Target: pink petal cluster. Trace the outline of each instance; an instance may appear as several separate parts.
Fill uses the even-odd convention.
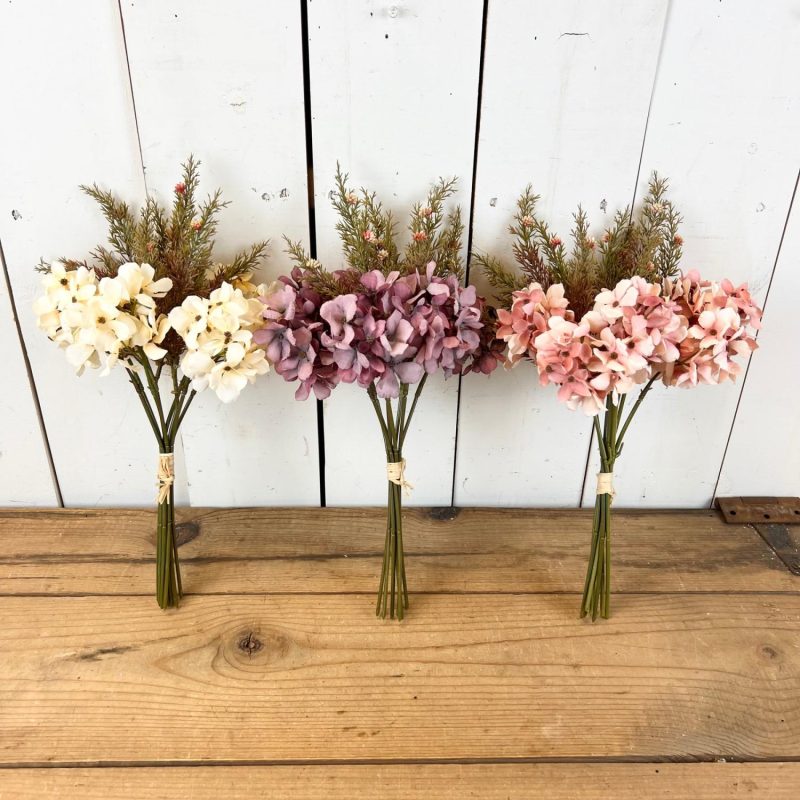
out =
[[[702,280],[696,271],[691,271],[678,280],[667,285],[672,300],[677,303],[688,322],[688,334],[680,344],[680,355],[672,369],[665,370],[664,377],[665,383],[682,387],[691,387],[700,384],[716,384],[728,379],[735,379],[742,369],[742,364],[735,360],[737,356],[746,357],[757,348],[753,332],[761,327],[761,309],[756,306],[745,283],[736,288],[727,278],[719,284]]]
[[[603,290],[596,296],[594,306],[577,322],[559,283],[544,290],[537,282],[513,294],[512,309],[498,311],[497,337],[507,343],[509,367],[524,358],[535,362],[542,385],[555,384],[558,388],[558,398],[573,409],[580,408],[590,416],[602,411],[609,393],[624,394],[657,375],[668,385],[687,387],[702,383],[715,384],[737,376],[742,366],[734,358],[749,355],[757,346],[749,330],[760,328],[761,313],[744,285],[736,288],[727,280],[719,284],[703,281],[692,271],[678,280],[655,284],[638,277],[622,280],[611,290]]]
[[[267,290],[261,298],[265,323],[253,338],[266,349],[267,358],[287,381],[299,380],[296,398],[305,399],[313,392],[318,399],[325,399],[340,382],[369,386],[375,382],[378,397],[397,398],[401,384],[415,384],[426,374],[442,371],[446,377],[474,371],[488,374],[497,366],[500,354],[493,330],[484,324],[485,301],[476,294],[475,286],[460,287],[457,277],[435,277],[435,262],[429,262],[425,274],[413,273],[401,277],[397,271],[385,275],[376,269],[359,277],[359,292],[343,294],[326,301],[310,286],[302,269],[298,267]]]

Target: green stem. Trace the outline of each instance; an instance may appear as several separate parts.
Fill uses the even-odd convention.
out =
[[[593,621],[599,616],[607,619],[610,614],[611,572],[612,496],[605,493],[596,497],[589,560],[581,605],[581,618],[590,614]],[[607,397],[602,429],[597,416],[592,421],[599,451],[602,472],[613,473],[616,461],[619,456],[624,439],[632,420],[658,376],[653,376],[644,386],[631,409],[622,421],[626,395],[621,396],[615,405],[613,394]]]
[[[412,418],[418,401],[427,379],[428,375],[425,373],[417,385],[414,395],[411,407],[400,434],[399,445],[402,448],[411,423]]]
[[[170,435],[173,441],[174,442],[181,424],[185,416],[192,401],[196,395],[196,391],[192,390],[187,399],[185,390],[181,400],[182,402],[185,401],[182,408],[174,421]]]
[[[380,424],[381,430],[384,440],[385,446],[387,449],[391,446],[386,423],[378,400],[374,382],[367,387],[368,395],[372,403]]]
[[[150,392],[156,407],[162,435],[166,432],[166,423],[163,411],[158,383],[154,373],[149,359],[142,351],[133,355],[143,368]]]
[[[623,442],[624,437],[631,422],[638,409],[655,381],[659,376],[654,374],[648,381],[640,392],[634,405],[629,413],[615,442],[615,448],[618,452]]]
[[[408,596],[404,560],[402,529],[402,488],[389,480],[387,492],[387,524],[381,575],[376,606],[376,616],[403,619],[405,610],[408,606]],[[368,393],[380,425],[384,443],[387,463],[402,462],[401,436],[407,422],[406,415],[406,407],[408,387],[402,383],[396,410],[388,398],[383,405],[379,401],[374,384],[368,387]]]
[[[140,378],[137,373],[131,369],[126,367],[130,380],[135,389],[160,448],[163,447],[163,437],[149,402]]]

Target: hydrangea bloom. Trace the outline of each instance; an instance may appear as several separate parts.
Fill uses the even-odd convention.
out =
[[[196,391],[210,387],[225,404],[235,400],[246,385],[255,381],[256,377],[270,371],[263,349],[256,346],[253,337],[253,329],[261,320],[261,305],[257,299],[246,297],[242,291],[225,282],[207,297],[189,296],[169,313],[169,324],[184,340],[186,349],[179,363],[183,374],[190,379],[192,388]]]
[[[473,371],[489,373],[498,365],[498,348],[493,336],[483,336],[485,301],[478,297],[473,286],[461,287],[456,276],[436,277],[434,261],[429,263],[424,273],[415,272],[402,276],[396,271],[385,275],[377,269],[358,276],[357,290],[325,300],[310,285],[299,266],[263,292],[262,298],[264,325],[253,334],[279,375],[290,381],[299,381],[296,397],[303,400],[312,393],[324,400],[338,383],[357,383],[365,388],[373,384],[380,398],[398,398],[401,384],[414,385],[426,374],[442,371],[446,377]]]
[[[218,190],[201,203],[195,201],[199,184],[198,163],[191,156],[184,165],[182,180],[175,185],[170,211],[149,196],[138,213],[96,185],[80,187],[98,202],[109,225],[108,245],[98,246],[87,259],[40,263],[44,293],[34,303],[38,324],[62,349],[80,375],[88,365],[107,374],[114,365],[122,364],[139,399],[158,446],[156,549],[156,597],[162,609],[178,605],[182,593],[175,536],[174,489],[174,447],[181,425],[198,390],[209,387],[226,403],[236,398],[246,384],[269,370],[264,352],[253,344],[252,327],[261,321],[261,304],[254,298],[258,290],[250,281],[252,271],[266,251],[267,242],[257,242],[225,263],[213,258],[217,214],[225,205]]]
[[[509,367],[526,358],[535,363],[542,385],[555,384],[558,388],[558,397],[572,409],[580,408],[590,416],[602,412],[609,394],[622,395],[658,376],[667,385],[686,387],[702,383],[715,384],[736,376],[742,368],[735,358],[748,356],[757,346],[749,329],[758,329],[761,315],[745,286],[735,287],[727,280],[721,284],[701,281],[696,272],[691,272],[677,280],[653,284],[640,277],[622,280],[612,289],[598,292],[592,309],[576,322],[559,283],[544,290],[537,282],[514,294],[511,309],[498,311],[497,336],[507,343]]]
[[[123,263],[114,277],[98,278],[94,270],[81,266],[76,269],[68,269],[60,262],[54,262],[42,278],[44,293],[34,303],[37,325],[47,333],[48,337],[65,350],[68,361],[80,375],[86,367],[102,369],[102,374],[106,375],[124,353],[134,347],[141,347],[149,359],[159,360],[167,353],[160,345],[168,329],[165,316],[156,314],[156,299],[164,296],[173,287],[170,278],[154,279],[154,269],[148,264]]]

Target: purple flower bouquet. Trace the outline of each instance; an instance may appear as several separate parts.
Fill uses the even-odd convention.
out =
[[[409,243],[401,256],[395,243],[395,227],[390,214],[364,189],[357,195],[346,187],[347,176],[338,171],[334,205],[340,216],[338,226],[348,267],[329,273],[297,244],[289,243],[289,251],[298,266],[270,287],[262,297],[264,326],[254,334],[276,371],[288,381],[299,381],[296,399],[307,399],[312,391],[318,399],[327,398],[338,383],[356,383],[365,388],[381,427],[387,463],[388,498],[385,548],[376,609],[377,616],[402,619],[408,603],[402,532],[402,494],[411,488],[404,475],[403,447],[427,376],[441,370],[446,377],[473,371],[488,374],[496,367],[503,344],[495,339],[495,324],[473,286],[462,287],[461,240],[463,228],[458,207],[445,217],[443,203],[453,192],[454,182],[439,181],[430,191],[425,205],[417,204],[412,212]],[[409,386],[415,387],[409,404]]]

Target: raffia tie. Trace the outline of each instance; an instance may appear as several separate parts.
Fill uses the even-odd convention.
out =
[[[174,482],[174,453],[159,453],[157,480],[157,484],[158,492],[157,501],[160,505],[168,499],[170,490]]]
[[[405,496],[408,496],[413,488],[413,484],[406,480],[404,473],[406,462],[404,458],[400,461],[396,462],[387,462],[386,468],[387,470],[387,477],[390,482],[401,487]]]
[[[606,494],[610,495],[611,499],[613,500],[616,494],[613,486],[613,472],[599,472],[597,475],[597,482],[596,495]]]

